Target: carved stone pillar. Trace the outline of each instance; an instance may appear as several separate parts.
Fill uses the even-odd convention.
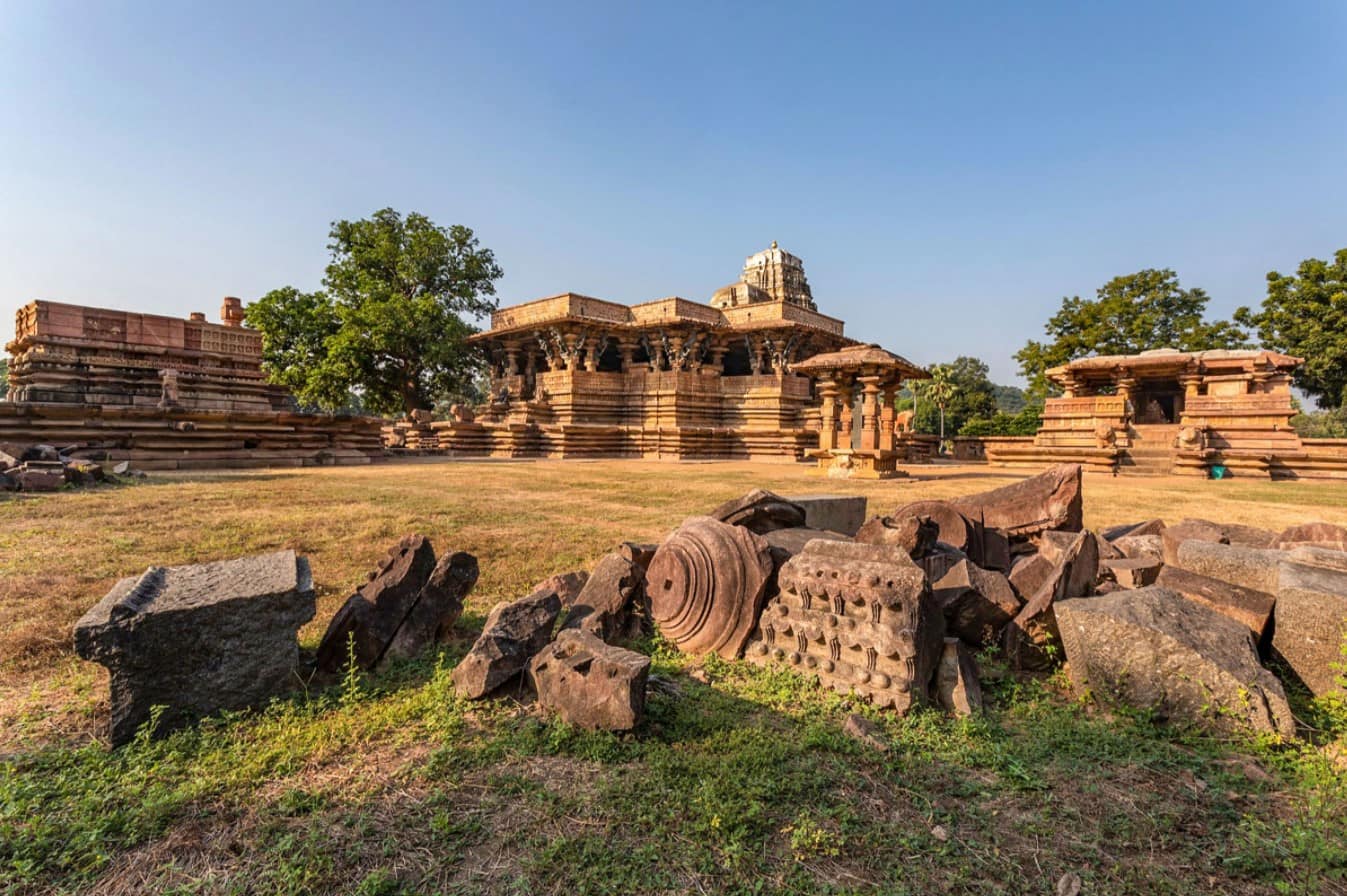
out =
[[[724,370],[724,357],[727,352],[727,347],[721,339],[717,338],[713,338],[710,347],[710,352],[708,361],[704,368],[710,370],[711,372],[723,374]]]
[[[1133,405],[1133,392],[1138,382],[1136,378],[1125,374],[1116,378],[1117,396],[1123,400],[1124,417],[1131,418],[1135,416],[1135,409]]]
[[[1253,372],[1251,377],[1250,392],[1253,394],[1267,394],[1269,391],[1269,383],[1275,372],[1264,368],[1265,369],[1257,369]]]
[[[881,392],[881,399],[879,449],[882,452],[891,452],[896,448],[895,433],[895,398],[900,386],[897,382],[884,385]]]
[[[860,449],[864,451],[878,451],[880,435],[879,400],[881,376],[873,375],[864,375],[856,378],[862,390]]]
[[[687,337],[680,334],[676,334],[671,341],[671,352],[670,363],[671,369],[680,371],[684,369],[686,365],[683,349],[687,341]]]
[[[618,337],[618,342],[620,357],[620,368],[622,372],[629,372],[634,366],[634,356],[638,343],[630,337],[626,336]]]
[[[601,353],[606,344],[606,337],[586,337],[583,342],[583,346],[585,353],[585,370],[592,372],[597,372]]]
[[[848,449],[852,448],[852,438],[854,382],[851,377],[844,375],[846,377],[843,382],[839,383],[839,414],[838,447]]]
[[[504,345],[505,360],[504,375],[507,377],[513,377],[519,373],[519,360],[521,348],[518,343],[511,342]]]
[[[818,392],[822,400],[821,409],[821,424],[819,448],[823,450],[835,450],[838,446],[838,401],[839,390],[835,381],[831,377],[818,381]]]

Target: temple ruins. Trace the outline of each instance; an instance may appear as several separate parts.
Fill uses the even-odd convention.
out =
[[[0,401],[0,443],[57,445],[69,457],[132,462],[141,469],[184,469],[218,467],[366,463],[383,455],[378,419],[300,413],[286,388],[269,383],[262,367],[262,335],[243,326],[244,310],[240,298],[224,298],[220,323],[210,323],[198,312],[185,319],[34,300],[16,313],[15,338],[5,346],[10,355],[6,401]]]
[[[1047,399],[1039,430],[1033,438],[992,438],[980,440],[988,461],[998,464],[1080,463],[1095,471],[1209,476],[1215,466],[1239,475],[1280,478],[1347,475],[1347,452],[1341,440],[1300,438],[1289,422],[1296,411],[1292,401],[1291,374],[1303,359],[1265,350],[1217,350],[1194,352],[1161,349],[1128,356],[1099,356],[1080,359],[1046,371],[1050,380],[1062,390],[1061,396]]]
[[[799,461],[817,442],[817,398],[809,378],[796,372],[793,366],[815,354],[835,351],[853,343],[843,333],[843,322],[818,312],[801,260],[775,244],[747,259],[739,281],[717,290],[707,304],[672,296],[631,306],[569,292],[503,309],[493,314],[490,329],[471,338],[490,358],[490,402],[476,412],[457,408],[453,420],[411,426],[404,445],[462,455],[575,457],[588,456],[664,458],[770,458]]]

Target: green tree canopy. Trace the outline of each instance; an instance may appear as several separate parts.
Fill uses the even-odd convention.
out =
[[[1305,363],[1294,375],[1295,384],[1324,408],[1341,407],[1347,399],[1347,248],[1337,251],[1332,262],[1311,258],[1301,262],[1296,275],[1284,276],[1273,270],[1267,276],[1267,294],[1258,314],[1243,306],[1235,312],[1235,321],[1255,330],[1264,347],[1305,358]]]
[[[377,413],[396,413],[431,407],[435,400],[470,391],[481,361],[464,342],[477,329],[465,316],[477,318],[495,309],[495,282],[503,274],[490,249],[481,248],[469,227],[440,227],[419,213],[402,214],[385,208],[364,220],[334,222],[329,233],[332,257],[323,281],[326,290],[307,294],[292,287],[276,289],[248,307],[247,321],[264,334],[264,364],[272,378],[292,388],[301,402],[332,409],[348,405],[354,392],[366,408]]]
[[[1098,290],[1095,301],[1077,297],[1063,298],[1061,308],[1044,326],[1049,342],[1029,341],[1015,356],[1030,386],[1029,393],[1043,395],[1049,390],[1044,371],[1076,359],[1094,355],[1132,354],[1168,346],[1184,351],[1246,347],[1248,334],[1230,322],[1204,322],[1203,317],[1209,297],[1201,288],[1183,289],[1174,271],[1149,269],[1112,279]]]

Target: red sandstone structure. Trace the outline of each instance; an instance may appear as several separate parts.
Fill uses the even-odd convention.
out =
[[[75,448],[70,455],[112,461],[128,460],[144,470],[368,462],[383,455],[378,419],[299,413],[285,388],[268,383],[261,367],[261,333],[243,328],[243,302],[231,296],[223,301],[220,324],[208,323],[200,313],[184,319],[40,301],[31,302],[17,312],[15,339],[5,347],[10,354],[7,401],[0,402],[0,442],[38,443]]]
[[[815,354],[834,351],[852,343],[843,334],[843,322],[818,312],[800,259],[773,245],[747,259],[740,280],[717,291],[707,305],[674,296],[630,306],[570,292],[503,309],[493,315],[490,329],[472,338],[491,360],[490,403],[474,412],[459,408],[453,420],[408,427],[418,432],[393,433],[408,446],[466,455],[574,457],[583,456],[670,458],[769,458],[798,461],[816,444],[819,425],[816,398],[809,378],[795,372],[794,365]]]
[[[1207,476],[1217,465],[1236,474],[1275,478],[1347,477],[1347,441],[1301,439],[1289,423],[1294,413],[1289,377],[1303,359],[1264,350],[1222,350],[1191,352],[1162,349],[1129,356],[1103,356],[1080,359],[1048,371],[1049,378],[1062,389],[1062,396],[1047,400],[1038,434],[1031,438],[991,438],[979,440],[990,463],[1010,465],[1081,463],[1089,470]]]

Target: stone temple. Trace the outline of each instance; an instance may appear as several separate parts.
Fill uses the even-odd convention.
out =
[[[460,409],[453,420],[433,423],[435,449],[455,454],[499,456],[800,459],[818,444],[819,412],[812,379],[792,371],[792,365],[819,353],[834,352],[855,342],[844,335],[844,322],[818,312],[801,260],[774,244],[746,260],[739,280],[716,291],[706,304],[675,296],[629,305],[569,292],[506,308],[493,314],[490,329],[472,338],[490,360],[490,401],[476,414]]]

